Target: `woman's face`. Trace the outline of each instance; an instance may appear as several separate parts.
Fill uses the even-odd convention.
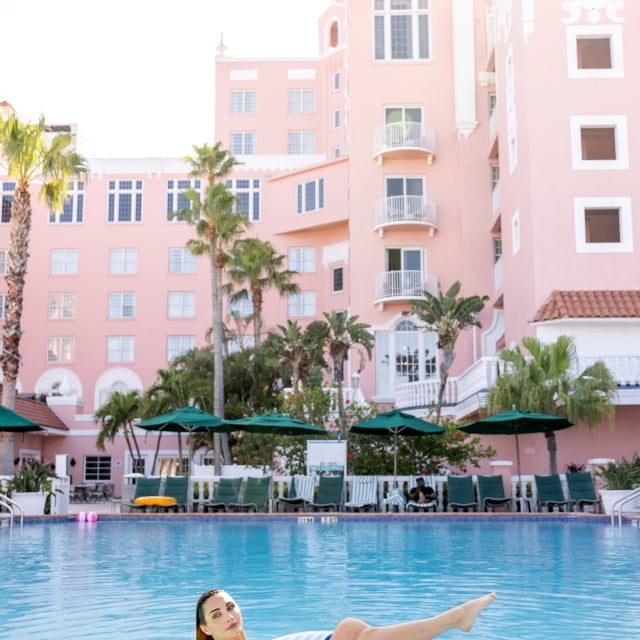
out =
[[[202,631],[216,640],[223,640],[232,639],[244,634],[243,625],[243,621],[240,608],[228,593],[221,591],[209,597],[202,605],[201,609],[203,622],[199,625]]]

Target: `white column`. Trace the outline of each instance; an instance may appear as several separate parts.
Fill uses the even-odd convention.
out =
[[[476,115],[475,82],[474,21],[474,0],[452,0],[453,44],[454,82],[456,132],[466,138],[474,131],[478,124]]]

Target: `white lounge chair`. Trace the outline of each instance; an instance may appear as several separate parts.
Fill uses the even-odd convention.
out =
[[[372,510],[377,512],[378,504],[378,481],[376,476],[353,476],[349,485],[349,499],[344,504],[345,509],[348,511]]]

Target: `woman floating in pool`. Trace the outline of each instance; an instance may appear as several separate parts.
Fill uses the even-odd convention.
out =
[[[333,632],[309,632],[284,636],[289,640],[321,637],[325,640],[389,640],[430,640],[451,629],[457,629],[467,632],[471,629],[477,617],[496,597],[495,592],[466,602],[431,618],[408,622],[382,627],[373,627],[358,619],[348,618],[341,621]],[[232,597],[222,589],[216,589],[206,592],[199,598],[196,611],[196,640],[247,640],[244,629],[242,615],[239,607]]]

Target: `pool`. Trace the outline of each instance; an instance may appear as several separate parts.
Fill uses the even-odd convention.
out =
[[[463,518],[341,519],[324,522],[317,516],[314,523],[300,524],[296,518],[186,519],[105,519],[95,523],[53,523],[25,525],[23,533],[0,531],[0,639],[5,640],[117,640],[192,640],[195,601],[203,590],[223,585],[241,604],[249,640],[264,640],[303,629],[332,629],[343,616],[359,616],[374,624],[387,624],[415,617],[427,616],[494,589],[500,596],[479,619],[472,633],[448,632],[446,638],[482,638],[496,640],[572,640],[635,639],[640,637],[640,529],[629,526],[617,531],[606,524],[564,519]]]

